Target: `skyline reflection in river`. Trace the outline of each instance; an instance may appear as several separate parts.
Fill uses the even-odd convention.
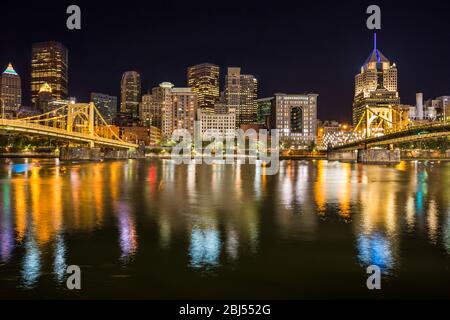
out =
[[[396,166],[378,166],[322,161],[282,161],[279,174],[274,176],[260,175],[266,169],[260,165],[176,165],[169,160],[128,161],[89,163],[61,163],[56,160],[17,160],[8,164],[3,162],[0,168],[0,198],[2,202],[0,220],[0,290],[2,296],[31,296],[39,291],[49,297],[72,296],[65,288],[65,268],[74,263],[83,269],[83,290],[77,297],[201,298],[206,297],[231,298],[251,296],[269,298],[357,297],[370,295],[364,287],[367,265],[380,265],[387,283],[380,296],[431,295],[449,297],[450,225],[450,162],[403,162]]]

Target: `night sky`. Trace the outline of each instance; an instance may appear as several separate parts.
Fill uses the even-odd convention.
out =
[[[69,48],[69,93],[81,102],[88,101],[90,92],[95,91],[119,96],[121,74],[126,70],[135,70],[141,74],[143,92],[167,80],[178,86],[186,86],[186,67],[203,62],[213,62],[221,67],[221,90],[223,90],[223,80],[227,66],[240,66],[243,73],[253,74],[259,79],[259,97],[265,97],[277,92],[294,93],[314,92],[319,94],[318,113],[320,119],[350,120],[354,88],[354,77],[373,48],[373,32],[366,29],[366,7],[371,4],[378,4],[382,10],[382,30],[378,31],[378,47],[385,56],[397,64],[399,75],[399,90],[402,102],[413,104],[416,91],[423,91],[425,99],[442,95],[450,95],[450,1],[423,1],[417,3],[410,1],[369,2],[365,1],[310,1],[306,2],[264,1],[153,1],[76,1],[2,1],[0,24],[0,64],[2,71],[10,60],[22,78],[24,104],[29,105],[30,94],[29,89],[31,46],[33,42],[55,40],[63,43]],[[71,4],[78,4],[82,11],[82,31],[71,31],[66,28],[66,7]]]

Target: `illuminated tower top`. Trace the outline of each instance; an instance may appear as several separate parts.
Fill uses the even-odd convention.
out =
[[[367,68],[370,65],[378,63],[386,63],[390,64],[390,61],[378,50],[377,45],[377,37],[375,32],[374,35],[374,49],[366,60],[363,66]]]
[[[7,67],[3,73],[4,74],[16,75],[16,76],[18,75],[16,71],[14,69],[11,63],[9,63]]]
[[[361,68],[360,73],[355,76],[355,96],[362,94],[366,97],[370,96],[370,93],[376,90],[384,88],[389,91],[397,92],[397,72],[396,63],[392,64],[378,49],[377,44],[377,38],[375,33],[374,36],[374,47],[368,58],[366,60]]]

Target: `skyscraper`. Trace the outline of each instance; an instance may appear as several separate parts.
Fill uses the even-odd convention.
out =
[[[155,123],[160,122],[161,134],[163,140],[168,141],[171,137],[174,130],[179,129],[187,129],[192,135],[194,132],[194,128],[197,109],[197,93],[193,92],[191,88],[175,88],[173,84],[168,82],[164,82],[152,90],[152,108],[151,113],[155,115],[160,115],[160,119],[156,118],[152,124]]]
[[[227,72],[225,83],[225,97],[228,108],[236,110],[236,125],[238,128],[241,124],[254,123],[257,121],[257,79],[252,75],[247,75],[241,74],[240,68],[230,67]]]
[[[142,100],[140,104],[139,111],[139,117],[141,121],[145,126],[149,126],[153,125],[153,121],[156,116],[153,111],[153,99],[151,93],[142,95]]]
[[[397,89],[397,70],[396,65],[391,63],[377,48],[376,33],[374,36],[374,48],[362,67],[360,73],[355,76],[355,95],[353,107],[353,125],[356,126],[363,117],[364,113],[367,108],[384,108],[389,109],[394,105],[398,105],[400,101],[399,95]]]
[[[53,97],[57,100],[62,100],[68,98],[68,51],[65,46],[58,42],[41,42],[32,44],[31,80],[31,86],[32,104],[37,108],[37,102],[40,89],[44,83],[48,83],[52,90]]]
[[[169,82],[162,82],[159,86],[152,89],[152,94],[151,109],[152,125],[160,129],[163,136],[171,135],[171,128],[172,110],[171,106],[172,102],[171,97],[171,91],[174,85]]]
[[[219,86],[219,76],[220,70],[219,66],[213,64],[207,63],[204,63],[189,67],[187,71],[188,87],[192,88],[192,91],[197,93],[198,97],[198,108],[213,110],[216,102],[218,101],[220,93]]]
[[[21,81],[20,77],[16,72],[10,62],[8,66],[5,70],[1,76],[0,95],[2,101],[0,103],[2,108],[1,112],[10,117],[14,113],[18,111],[21,105],[21,94],[22,96],[21,87]]]
[[[192,136],[194,134],[196,115],[198,106],[197,93],[193,92],[191,88],[172,88],[171,94],[172,98],[173,130],[178,129],[185,129],[189,131]]]
[[[92,92],[90,98],[90,102],[93,102],[106,122],[110,125],[117,114],[117,97],[115,96],[111,96],[107,94],[98,93]]]
[[[265,125],[267,125],[269,120],[271,111],[272,101],[275,97],[269,97],[267,98],[258,99],[257,102],[257,107],[258,105],[257,112],[257,123]]]
[[[135,118],[139,117],[139,105],[141,97],[141,81],[139,73],[135,71],[128,71],[123,74],[121,82],[121,102],[120,111],[123,113],[127,113],[131,116]]]

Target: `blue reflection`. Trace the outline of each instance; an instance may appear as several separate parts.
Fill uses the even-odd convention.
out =
[[[65,278],[65,274],[67,266],[65,261],[66,251],[65,243],[62,235],[57,235],[56,237],[55,252],[54,263],[53,265],[55,277],[57,282],[61,284]]]
[[[419,173],[418,178],[418,182],[416,198],[416,203],[417,213],[422,214],[423,212],[424,194],[426,193],[427,179],[427,172],[423,171]]]
[[[10,259],[12,251],[14,247],[14,235],[11,218],[10,193],[10,184],[3,184],[3,206],[2,210],[3,214],[0,218],[0,262],[6,262]]]
[[[358,258],[362,264],[366,266],[373,265],[379,266],[383,273],[389,273],[389,270],[393,268],[393,263],[392,250],[389,241],[386,236],[380,233],[376,233],[371,235],[367,235],[363,234],[358,237],[358,252],[359,250]]]
[[[213,267],[219,265],[219,258],[221,249],[221,245],[220,236],[217,230],[213,229],[204,230],[197,228],[193,228],[191,235],[191,242],[189,250],[191,259],[191,266],[195,268],[209,267]]]
[[[32,165],[30,164],[15,164],[11,166],[12,168],[12,173],[23,173],[28,171],[32,169]]]
[[[37,244],[35,239],[30,234],[25,244],[25,253],[22,270],[21,272],[22,276],[23,287],[28,288],[32,288],[36,283],[40,275],[41,267],[40,256],[40,252]]]

